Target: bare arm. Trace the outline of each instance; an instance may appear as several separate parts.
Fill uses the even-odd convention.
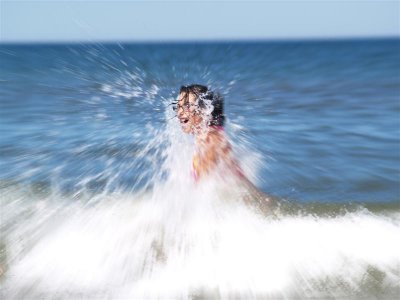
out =
[[[276,202],[274,198],[266,194],[257,188],[245,175],[237,162],[233,156],[230,144],[227,140],[222,132],[212,132],[207,137],[200,145],[201,151],[201,162],[197,170],[199,176],[201,177],[216,169],[218,164],[222,163],[240,183],[245,188],[246,192],[243,198],[244,202],[249,205],[257,208],[264,213],[270,212],[271,206]]]

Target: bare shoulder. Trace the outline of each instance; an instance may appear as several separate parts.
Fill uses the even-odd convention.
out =
[[[231,148],[230,144],[223,131],[215,130],[216,131],[211,131],[208,136],[208,144],[216,150],[221,151],[225,153],[230,151],[232,149]]]

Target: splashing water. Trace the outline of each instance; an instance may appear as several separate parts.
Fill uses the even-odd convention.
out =
[[[144,99],[140,104],[151,106],[162,113],[165,121],[160,127],[152,127],[147,123],[154,111],[142,114],[144,129],[133,132],[144,142],[138,149],[119,149],[104,157],[106,167],[97,173],[89,173],[79,178],[70,189],[58,188],[57,184],[49,191],[34,192],[22,183],[3,182],[1,187],[2,211],[0,257],[2,296],[6,299],[74,299],[109,298],[144,299],[171,298],[187,299],[250,298],[359,297],[394,298],[399,292],[400,268],[400,214],[398,209],[374,211],[363,207],[343,208],[336,209],[323,206],[322,212],[306,206],[294,208],[289,203],[283,203],[265,213],[241,199],[241,188],[235,182],[214,177],[195,183],[190,174],[193,145],[192,137],[183,134],[168,104],[172,101],[172,92],[165,97],[159,96],[163,86],[153,83],[147,93],[140,87],[145,75],[138,68],[137,73],[124,74],[115,84],[108,82],[100,85],[99,90],[119,100],[137,97]],[[247,177],[256,180],[260,157],[236,134],[233,144]],[[73,147],[70,151],[82,158],[93,155],[97,140],[92,135],[86,143]],[[101,99],[94,96],[90,98],[95,112],[89,121],[107,122],[110,115],[97,104]],[[142,173],[136,178],[136,183],[128,188],[120,184],[121,178],[131,168],[137,170],[140,165]],[[108,150],[118,146],[118,131],[123,125],[115,130],[116,137],[107,141]],[[90,191],[90,182],[105,178],[100,190]],[[240,132],[241,125],[230,122],[228,132]],[[114,161],[117,154],[125,157],[121,164]]]

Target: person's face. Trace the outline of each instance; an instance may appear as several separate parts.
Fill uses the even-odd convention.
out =
[[[182,130],[186,133],[194,133],[200,129],[202,118],[200,114],[200,111],[196,102],[196,96],[190,92],[187,97],[185,93],[181,93],[178,98],[177,109],[177,116],[182,126]]]

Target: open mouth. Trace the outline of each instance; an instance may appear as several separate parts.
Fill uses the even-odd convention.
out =
[[[180,123],[182,124],[186,124],[189,120],[190,119],[180,119]]]

